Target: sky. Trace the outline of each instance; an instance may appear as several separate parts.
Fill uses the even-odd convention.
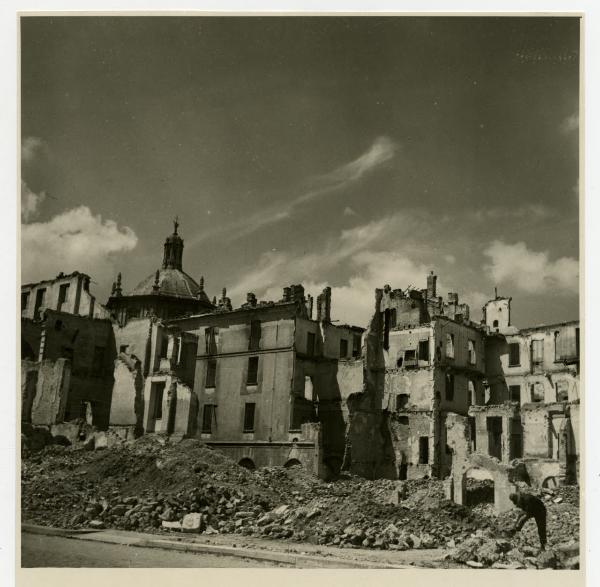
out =
[[[104,302],[119,271],[126,292],[161,265],[163,243],[177,214],[185,243],[183,269],[198,281],[202,274],[210,298],[226,287],[235,308],[251,290],[261,299],[280,300],[283,286],[301,282],[314,297],[328,284],[332,289],[332,319],[365,326],[371,314],[375,287],[424,287],[427,272],[436,271],[441,296],[455,290],[471,307],[472,319],[480,320],[482,305],[495,294],[512,297],[513,323],[519,327],[578,319],[579,229],[579,22],[578,18],[452,17],[118,17],[26,17],[21,20],[21,207],[22,282],[30,282],[77,270],[91,274],[98,301]]]

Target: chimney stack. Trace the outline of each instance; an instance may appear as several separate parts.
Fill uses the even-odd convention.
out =
[[[331,322],[331,287],[326,287],[323,291],[317,298],[317,321],[326,322],[328,323]]]
[[[437,277],[432,270],[427,277],[427,297],[432,300],[436,298],[436,293]]]

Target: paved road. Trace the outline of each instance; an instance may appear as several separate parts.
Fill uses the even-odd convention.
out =
[[[241,567],[273,567],[278,565],[269,562],[206,554],[199,554],[110,544],[27,533],[21,533],[21,567],[139,567],[143,568],[166,567],[176,568]]]

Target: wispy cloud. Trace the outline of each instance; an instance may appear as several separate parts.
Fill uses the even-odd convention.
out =
[[[530,250],[524,242],[510,244],[497,240],[489,245],[483,254],[491,260],[484,268],[493,281],[498,284],[509,284],[525,292],[532,293],[578,293],[579,264],[578,260],[570,257],[564,257],[551,261],[547,251],[537,252]]]
[[[521,206],[513,207],[509,206],[501,207],[493,207],[481,208],[474,210],[469,213],[469,217],[473,220],[479,222],[484,222],[504,220],[517,220],[521,219],[528,220],[540,220],[552,217],[556,213],[552,209],[542,204],[527,204]]]
[[[352,208],[350,206],[346,206],[343,211],[343,215],[348,217],[357,216],[357,212]]]
[[[311,182],[312,186],[300,195],[291,200],[275,204],[241,219],[204,232],[200,235],[189,240],[188,246],[193,246],[223,232],[227,232],[230,239],[238,239],[253,233],[264,227],[291,217],[295,209],[318,198],[337,193],[357,182],[367,174],[394,158],[398,146],[388,137],[382,136],[377,138],[368,150],[356,159],[337,168],[323,175],[313,178]]]
[[[300,254],[290,251],[269,251],[260,257],[255,267],[237,280],[229,292],[234,299],[242,300],[247,292],[252,291],[263,299],[277,300],[281,298],[283,286],[293,283],[302,283],[307,293],[318,294],[326,285],[332,288],[333,305],[332,314],[334,319],[353,324],[366,325],[372,313],[374,289],[388,283],[394,288],[405,288],[410,285],[417,288],[425,287],[426,276],[430,269],[437,270],[441,258],[436,248],[431,246],[430,236],[431,218],[415,212],[403,211],[339,232],[320,245],[318,253]],[[474,291],[460,296],[477,311],[485,295]],[[341,281],[331,281],[331,274],[341,269],[347,277]],[[440,278],[439,291],[456,291]],[[415,243],[420,238],[426,239],[428,245],[421,247]],[[452,278],[460,281],[460,277],[453,274]]]

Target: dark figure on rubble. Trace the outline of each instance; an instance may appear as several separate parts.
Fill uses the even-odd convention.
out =
[[[545,550],[546,542],[546,508],[542,500],[528,493],[511,493],[509,497],[516,507],[520,509],[524,512],[519,518],[515,527],[513,533],[520,531],[529,518],[533,517],[536,522],[542,550]]]

